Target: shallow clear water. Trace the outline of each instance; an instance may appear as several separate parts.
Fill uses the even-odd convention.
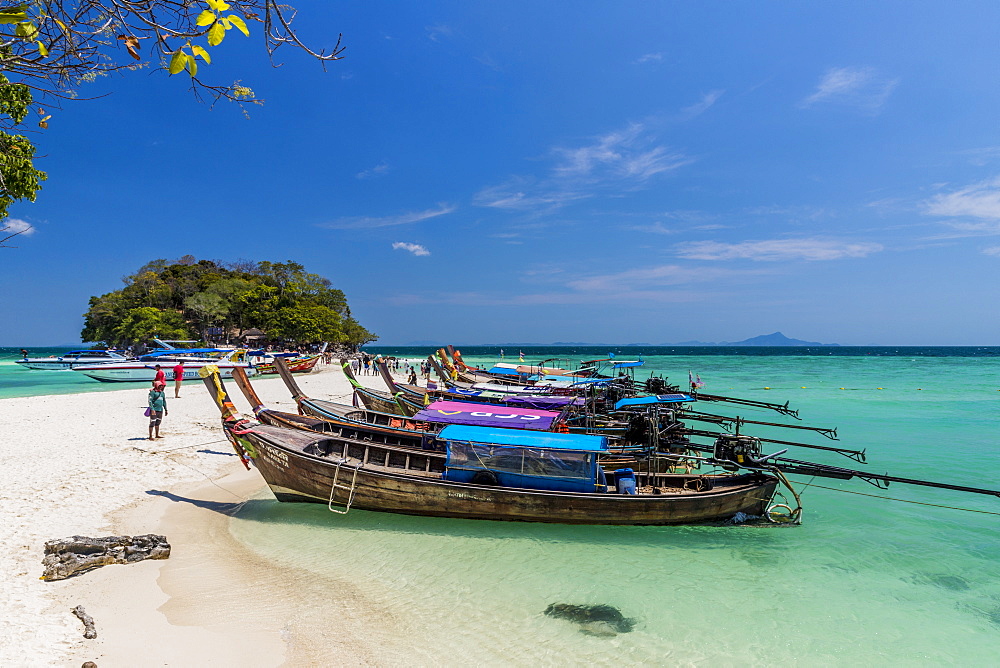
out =
[[[305,569],[336,592],[343,582],[364,593],[356,605],[372,612],[371,642],[420,663],[610,664],[614,663],[833,664],[841,665],[994,664],[1000,652],[1000,508],[999,498],[894,484],[882,491],[858,481],[796,478],[806,510],[802,527],[584,527],[436,519],[353,511],[342,517],[313,504],[279,504],[266,496],[247,505],[230,525],[234,536],[273,563]],[[763,428],[746,432],[868,451],[868,466],[828,453],[797,448],[786,456],[904,476],[1000,489],[1000,358],[992,350],[972,355],[795,355],[731,354],[647,355],[642,378],[652,370],[686,381],[688,368],[701,375],[707,392],[791,403],[806,424],[837,427],[842,441]],[[574,623],[541,614],[552,603],[612,605],[637,622],[633,631],[608,638],[584,635]],[[701,410],[772,422],[791,421],[770,412],[711,404]],[[469,364],[495,362],[492,350],[480,357],[467,350]],[[863,494],[983,511],[975,512],[875,498]],[[322,614],[324,601],[301,614]]]
[[[65,394],[95,391],[121,390],[133,384],[105,383],[71,370],[54,371],[46,370],[28,369],[16,364],[15,360],[23,358],[18,348],[0,348],[0,398]],[[55,348],[30,348],[29,357],[44,357],[61,354],[70,350],[86,348],[84,345],[76,348],[59,347]]]

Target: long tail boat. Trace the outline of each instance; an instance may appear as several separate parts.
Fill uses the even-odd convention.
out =
[[[289,370],[293,373],[306,373],[311,372],[323,355],[318,354],[304,355],[283,359]],[[278,373],[276,365],[274,361],[270,361],[254,365],[258,373],[264,375]],[[282,359],[277,357],[274,359]]]
[[[425,452],[339,435],[249,423],[234,408],[217,373],[206,373],[205,382],[222,415],[225,433],[245,463],[253,462],[278,500],[326,503],[334,512],[345,513],[352,508],[426,516],[584,524],[656,525],[701,523],[728,519],[740,513],[759,516],[766,515],[779,481],[777,477],[763,472],[709,476],[648,473],[636,475],[629,469],[607,475],[599,462],[608,453],[607,439],[599,436],[529,432],[450,424],[436,437],[445,446],[445,460],[439,452]]]

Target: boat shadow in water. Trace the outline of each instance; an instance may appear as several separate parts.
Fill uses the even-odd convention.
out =
[[[372,531],[403,535],[423,535],[461,538],[556,542],[596,546],[603,545],[661,548],[666,547],[731,550],[752,545],[754,550],[781,553],[793,538],[784,531],[769,531],[729,525],[631,526],[621,525],[584,525],[441,518],[377,512],[353,509],[346,515],[335,515],[322,505],[303,503],[285,503],[263,498],[247,500],[232,516],[237,520],[267,524],[282,524],[306,526],[319,531]]]

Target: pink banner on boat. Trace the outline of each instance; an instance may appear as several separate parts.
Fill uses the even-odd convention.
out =
[[[548,430],[560,414],[559,412],[522,408],[515,408],[499,405],[449,401],[436,401],[419,411],[412,419],[437,423],[539,430]]]

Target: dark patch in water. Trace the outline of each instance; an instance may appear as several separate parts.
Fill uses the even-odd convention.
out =
[[[550,604],[543,613],[546,615],[568,620],[578,624],[582,633],[590,635],[609,637],[632,631],[636,620],[624,617],[618,609],[608,605],[588,605]]]
[[[959,576],[946,574],[928,574],[915,576],[910,580],[916,584],[929,584],[953,591],[966,591],[971,588],[967,580]]]

